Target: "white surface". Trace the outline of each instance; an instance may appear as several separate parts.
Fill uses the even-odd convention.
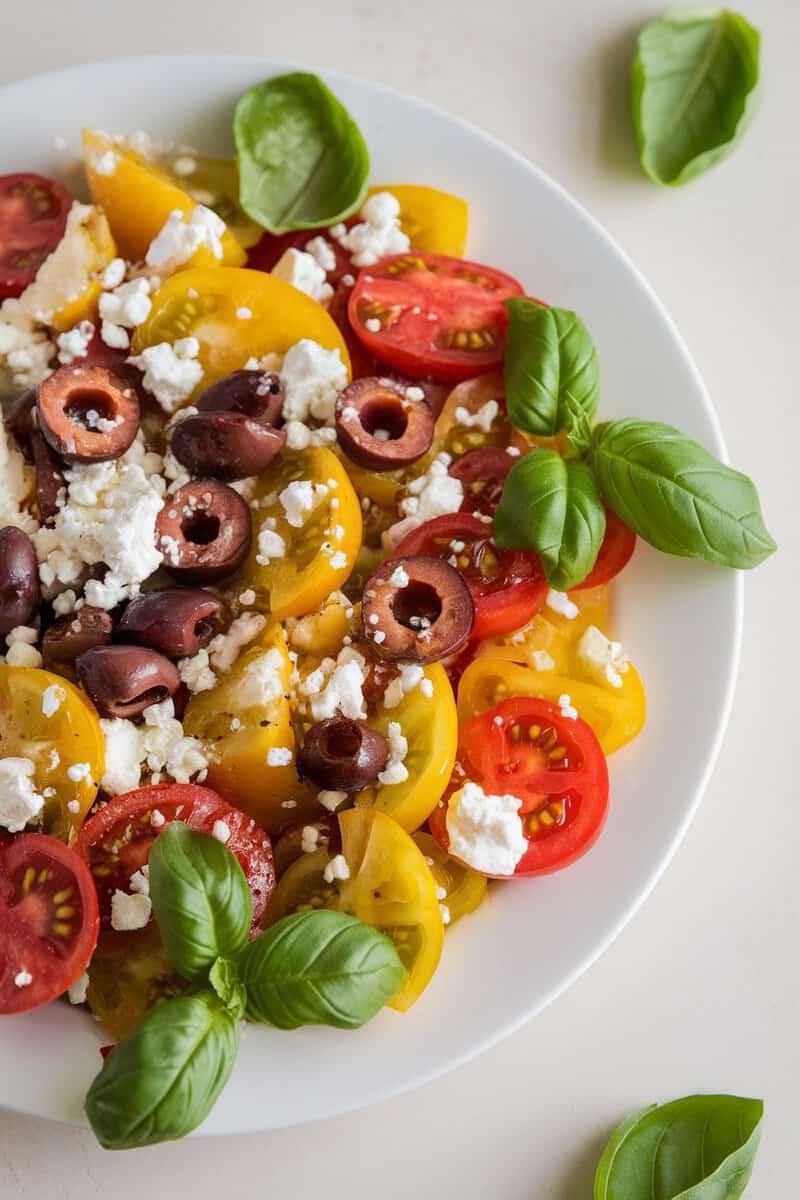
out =
[[[798,182],[792,123],[797,101],[789,48],[799,31],[789,5],[760,4],[756,16],[768,36],[765,64],[768,83],[760,115],[734,159],[684,192],[660,193],[636,175],[625,122],[624,75],[632,23],[646,16],[633,4],[606,5],[602,19],[588,3],[540,3],[534,6],[493,5],[493,29],[479,31],[462,5],[438,4],[377,16],[377,9],[339,7],[317,25],[304,15],[302,40],[286,14],[265,15],[262,5],[229,5],[237,20],[186,45],[180,2],[148,23],[144,4],[125,42],[127,51],[150,50],[157,28],[159,48],[251,50],[257,35],[265,51],[379,76],[458,111],[508,140],[571,188],[622,241],[663,296],[689,342],[721,413],[733,460],[758,478],[770,523],[783,553],[748,581],[748,611],[742,676],[723,757],[689,838],[648,905],[607,956],[562,999],[504,1045],[444,1081],[365,1113],[296,1132],[155,1149],[125,1160],[125,1171],[80,1133],[6,1117],[8,1191],[34,1198],[56,1177],[67,1195],[133,1195],[178,1181],[199,1196],[216,1194],[222,1168],[231,1195],[244,1195],[256,1183],[276,1194],[405,1195],[412,1188],[422,1195],[574,1197],[589,1194],[592,1165],[608,1128],[630,1107],[695,1089],[729,1089],[767,1097],[766,1140],[750,1197],[788,1194],[792,1185],[790,1128],[798,1053],[791,998],[797,987],[797,906],[793,885],[797,819],[785,732],[795,699],[789,656],[797,534],[790,519],[788,446],[797,442],[797,418],[787,372],[798,281],[796,210],[791,184]],[[5,77],[121,49],[111,7],[76,5],[48,17],[52,58],[44,59],[36,6],[13,13],[14,45],[0,52]],[[481,43],[482,63],[451,52]],[[529,947],[535,951],[539,930],[532,924]]]

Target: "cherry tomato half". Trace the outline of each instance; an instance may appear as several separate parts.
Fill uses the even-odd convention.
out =
[[[62,238],[73,199],[60,183],[36,174],[18,173],[0,177],[0,299],[19,296],[32,281],[42,263]]]
[[[414,379],[429,375],[435,380],[461,381],[501,364],[503,358],[507,317],[504,300],[524,293],[517,280],[493,268],[446,256],[411,252],[385,258],[375,265],[361,271],[349,301],[348,312],[354,332],[370,352],[382,362]]]
[[[594,566],[589,574],[577,588],[582,589],[594,587],[605,584],[618,575],[627,564],[633,554],[636,543],[636,534],[613,511],[606,508],[606,532]]]
[[[449,468],[450,475],[461,480],[464,490],[464,498],[460,510],[470,514],[479,512],[493,516],[499,503],[506,477],[516,459],[503,448],[487,447],[468,451],[455,461]]]
[[[423,554],[443,557],[457,566],[468,583],[476,608],[471,638],[475,640],[510,632],[523,626],[540,610],[547,592],[547,584],[537,555],[529,551],[510,551],[497,548],[491,538],[491,526],[468,513],[454,513],[434,518],[408,533],[391,554],[392,558]]]
[[[98,903],[93,880],[85,864],[76,852],[54,838],[40,834],[25,834],[0,844],[0,1013],[7,1014],[27,1011],[49,1003],[76,981],[85,969],[97,942],[99,927]]]
[[[529,846],[514,871],[515,877],[548,873],[565,867],[584,854],[598,837],[607,815],[609,790],[607,762],[595,734],[583,720],[564,716],[559,706],[531,697],[514,697],[463,724],[460,731],[459,760],[465,774],[491,794],[511,794],[521,799],[520,816]],[[429,818],[430,830],[444,848],[448,849],[447,800]],[[463,776],[451,783],[450,796],[463,784]]]
[[[266,833],[253,819],[227,803],[211,789],[189,784],[160,784],[136,790],[114,798],[82,827],[76,848],[90,869],[97,889],[101,916],[105,925],[110,921],[111,897],[116,888],[127,892],[131,875],[146,864],[155,836],[173,820],[183,820],[190,828],[211,833],[216,821],[224,822],[230,832],[226,845],[236,856],[247,878],[253,901],[253,928],[258,926],[275,886],[275,874],[271,843]]]

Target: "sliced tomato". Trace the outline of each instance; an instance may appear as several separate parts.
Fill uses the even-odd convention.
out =
[[[477,512],[493,516],[501,497],[505,480],[516,458],[502,448],[486,447],[469,451],[456,460],[449,468],[450,475],[461,480],[464,488],[464,497],[460,511],[471,514]]]
[[[41,175],[25,173],[0,176],[0,300],[10,297],[18,297],[33,280],[41,264],[54,249],[64,234],[68,214],[72,204],[72,197],[62,185]]]
[[[447,808],[449,799],[468,777],[490,794],[516,796],[521,800],[520,815],[528,847],[514,871],[514,877],[547,873],[563,868],[582,856],[598,837],[607,815],[609,790],[607,764],[602,749],[590,726],[579,718],[566,717],[558,705],[530,697],[514,697],[463,724],[460,731],[459,758],[462,774],[455,776],[447,800],[435,810],[429,821],[431,831],[444,848],[448,849]]]
[[[441,381],[461,381],[499,365],[503,359],[507,321],[505,299],[524,294],[521,285],[512,277],[488,267],[451,257],[411,252],[386,258],[361,271],[348,304],[351,326],[363,345],[380,361],[412,378],[428,376]]]
[[[231,833],[225,845],[236,855],[247,878],[253,901],[253,927],[258,926],[275,887],[275,874],[271,843],[266,833],[253,819],[227,803],[212,789],[186,784],[160,784],[143,788],[115,797],[82,827],[76,848],[89,867],[97,889],[101,915],[104,925],[110,921],[111,897],[116,889],[128,891],[131,875],[147,863],[151,846],[159,832],[174,820],[181,820],[191,828],[211,833],[216,821],[223,822]]]
[[[525,625],[541,608],[547,592],[547,584],[537,555],[529,551],[511,551],[498,548],[491,539],[491,525],[467,513],[454,513],[434,518],[409,533],[392,552],[392,558],[423,554],[444,557],[459,569],[469,585],[475,606],[475,617],[471,637],[476,640],[513,631]]]
[[[577,588],[584,589],[598,586],[607,583],[618,575],[627,564],[632,556],[636,545],[636,534],[613,511],[606,508],[606,532],[594,566],[589,574]]]
[[[56,839],[40,834],[26,834],[0,843],[0,1013],[7,1014],[27,1011],[49,1003],[74,983],[85,969],[97,942],[99,927],[98,902],[91,874],[78,854]]]

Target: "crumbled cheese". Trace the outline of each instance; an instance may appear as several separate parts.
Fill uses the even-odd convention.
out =
[[[9,756],[0,759],[0,827],[12,833],[20,832],[31,822],[38,818],[44,806],[44,797],[37,792],[32,780],[36,770],[35,765],[29,758]]]
[[[317,795],[318,802],[329,811],[334,812],[348,799],[348,793],[344,791],[334,790],[321,790]]]
[[[403,734],[399,722],[393,721],[388,724],[387,737],[389,748],[389,756],[384,770],[377,775],[378,782],[384,785],[391,785],[403,782],[408,779],[409,773],[404,763],[405,758],[408,752],[408,742]]]
[[[341,650],[335,662],[328,660],[332,668],[324,688],[311,697],[311,710],[314,720],[318,721],[332,717],[338,712],[353,720],[365,719],[366,715],[363,686],[366,676],[366,661],[361,653],[349,646]]]
[[[218,819],[214,821],[211,833],[213,837],[221,843],[226,844],[229,840],[231,836],[231,830],[227,823],[222,820]]]
[[[396,197],[389,192],[379,192],[369,198],[359,214],[362,221],[349,229],[342,223],[329,230],[338,243],[350,253],[354,265],[358,267],[371,266],[385,256],[406,252],[410,247],[410,240],[400,227],[400,205]]]
[[[304,853],[312,853],[318,848],[320,839],[320,831],[315,825],[307,825],[302,827],[301,836],[301,851]]]
[[[19,300],[11,298],[0,304],[0,392],[20,388],[36,387],[52,373],[50,365],[54,357],[56,348],[47,335],[22,308]]]
[[[119,162],[119,156],[110,149],[95,157],[91,165],[96,174],[102,176],[109,176],[113,175]]]
[[[622,688],[623,682],[622,675],[629,670],[630,663],[621,643],[609,640],[595,625],[589,625],[576,646],[579,660],[586,671],[601,682],[605,682],[615,688]]]
[[[126,330],[134,328],[146,320],[150,313],[152,307],[150,282],[145,277],[137,277],[127,282],[119,284],[112,290],[103,292],[99,298],[98,309],[102,322],[101,339],[112,348],[125,349],[129,346],[129,336]]]
[[[578,719],[578,711],[572,704],[570,694],[563,694],[559,696],[558,701],[562,717],[574,720]]]
[[[274,530],[269,528],[265,521],[257,535],[257,544],[258,552],[256,556],[257,563],[261,565],[267,565],[274,559],[285,557],[286,547],[284,538]]]
[[[34,668],[40,668],[43,662],[42,655],[36,647],[23,640],[14,640],[13,636],[16,630],[12,630],[7,637],[8,648],[5,658],[6,665]]]
[[[67,770],[67,776],[73,782],[80,782],[86,780],[91,780],[91,768],[89,762],[82,762],[71,765]]]
[[[59,362],[64,365],[70,365],[77,359],[87,356],[89,343],[94,335],[95,327],[91,321],[85,320],[69,330],[62,333],[57,337],[58,355]]]
[[[445,903],[440,903],[439,908],[442,921],[445,926],[451,923],[451,914],[450,909]]]
[[[293,756],[292,749],[285,747],[271,747],[268,751],[266,761],[268,766],[275,767],[287,766],[292,762]]]
[[[227,632],[216,635],[205,649],[200,650],[196,655],[179,661],[178,666],[182,680],[192,693],[210,690],[217,682],[216,672],[227,673],[235,663],[244,647],[254,640],[266,625],[266,618],[260,613],[249,612],[242,614],[233,621]]]
[[[163,275],[168,274],[191,259],[200,248],[204,247],[217,259],[222,259],[223,253],[222,240],[226,227],[224,222],[212,209],[197,204],[188,216],[179,210],[172,211],[158,234],[151,243],[145,255],[145,263]]]
[[[430,679],[426,678],[422,680],[420,686],[420,692],[427,698],[432,698],[434,694],[434,687],[433,683]]]
[[[253,314],[251,309],[246,306],[239,306],[236,311],[236,318],[242,320],[248,320],[252,318]]]
[[[162,813],[157,809],[153,809],[150,820],[153,827],[161,827],[166,823],[166,819]]]
[[[477,428],[488,433],[500,410],[498,401],[490,399],[474,412],[471,412],[463,406],[457,406],[454,413],[454,419],[458,424],[467,428]]]
[[[252,589],[247,589],[241,593],[238,598],[240,603],[245,607],[251,607],[255,604],[256,598],[256,592]]]
[[[112,796],[137,788],[140,781],[142,763],[153,774],[164,772],[178,783],[188,783],[192,777],[207,769],[208,763],[202,744],[197,738],[186,736],[180,721],[175,718],[173,701],[169,699],[159,704],[148,707],[143,714],[144,726],[137,726],[125,719],[101,719],[100,723],[105,737],[105,771],[102,781],[102,788]]]
[[[150,920],[152,906],[149,896],[138,894],[129,895],[117,888],[112,895],[111,902],[111,927],[117,931],[132,931],[144,928]]]
[[[14,977],[14,983],[16,987],[21,988],[29,986],[33,982],[33,977],[31,973],[25,969],[21,969]]]
[[[409,583],[409,577],[406,571],[402,565],[398,565],[394,570],[388,580],[389,585],[402,589],[408,587]]]
[[[398,663],[399,674],[386,686],[383,698],[383,706],[388,709],[392,709],[398,706],[406,695],[425,682],[425,676],[423,667],[415,663]]]
[[[280,369],[280,376],[284,391],[283,417],[287,424],[296,421],[306,424],[312,418],[322,424],[332,426],[334,421],[335,406],[338,393],[348,385],[348,375],[338,349],[327,350],[311,339],[302,339],[290,348],[286,354]]]
[[[335,251],[329,242],[323,236],[316,236],[307,242],[304,248],[305,252],[313,257],[321,269],[326,273],[335,270],[337,262]]]
[[[286,447],[291,450],[304,450],[311,446],[332,446],[337,440],[336,430],[330,426],[324,426],[316,428],[312,428],[298,420],[289,420],[284,427],[286,435]]]
[[[350,878],[350,871],[345,857],[341,854],[336,854],[326,865],[323,872],[323,878],[326,883],[332,883],[335,881],[344,881]]]
[[[120,257],[115,257],[108,264],[104,270],[101,279],[102,287],[107,290],[112,290],[118,287],[124,280],[126,272],[126,264],[124,259]]]
[[[305,524],[307,517],[322,501],[328,494],[329,490],[326,484],[313,484],[308,480],[291,481],[280,493],[278,499],[284,510],[286,520],[289,525],[295,528],[300,528]]]
[[[335,552],[330,559],[330,564],[333,570],[344,570],[348,565],[349,560],[345,552],[340,550]]]
[[[555,661],[547,651],[543,650],[535,650],[531,656],[533,667],[538,671],[548,671],[555,669]]]
[[[26,466],[22,453],[15,445],[2,420],[0,420],[0,528],[15,525],[31,535],[38,528],[38,524],[23,506],[32,490],[33,474]],[[2,325],[0,325],[0,339],[2,336]]]
[[[571,601],[567,593],[550,588],[547,593],[545,601],[547,607],[558,613],[567,619],[572,620],[576,618],[579,612],[578,606]]]
[[[140,731],[132,722],[119,718],[114,719],[101,719],[100,724],[105,738],[105,769],[101,784],[104,790],[110,795],[122,794],[138,787],[141,776],[140,766],[142,754]]]
[[[89,981],[89,977],[87,972],[83,972],[73,984],[68,988],[67,993],[69,1002],[74,1005],[85,1003],[87,996]]]
[[[326,272],[312,254],[292,248],[285,251],[272,269],[271,274],[293,286],[321,304],[327,303],[333,295],[333,288],[326,282]]]
[[[527,849],[528,844],[519,814],[521,800],[509,794],[500,795],[488,794],[478,785],[470,781],[450,798],[446,819],[450,853],[476,870],[491,875],[510,876]]]
[[[135,871],[131,876],[129,882],[129,886],[131,893],[150,896],[149,864],[144,864],[141,868]]]
[[[284,690],[284,669],[285,661],[279,650],[273,648],[253,659],[248,663],[238,684],[236,694],[237,702],[242,708],[253,707],[264,707],[280,697]]]
[[[143,387],[151,393],[166,412],[170,414],[186,402],[203,377],[203,365],[198,361],[199,343],[195,336],[179,339],[172,345],[164,342],[145,348],[140,355],[130,357],[127,361],[143,371]]]
[[[448,473],[451,457],[445,453],[439,453],[426,472],[411,482],[406,489],[408,494],[399,504],[403,518],[388,529],[383,536],[388,549],[392,549],[413,529],[436,517],[459,511],[464,495],[462,482]]]

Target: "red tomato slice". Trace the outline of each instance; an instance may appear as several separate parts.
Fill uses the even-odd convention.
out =
[[[41,264],[62,238],[73,198],[60,183],[36,174],[18,173],[0,177],[0,300],[10,297],[18,297],[33,280]]]
[[[250,817],[227,803],[214,790],[190,784],[160,784],[136,790],[116,797],[82,826],[75,848],[89,866],[97,888],[102,921],[106,926],[110,921],[111,897],[116,888],[127,892],[131,875],[147,862],[154,839],[172,820],[183,820],[190,828],[211,833],[216,821],[224,821],[231,833],[226,845],[236,856],[247,878],[253,900],[253,928],[258,927],[276,883],[271,841],[265,831]]]
[[[529,847],[515,869],[514,877],[549,873],[569,865],[584,854],[598,838],[608,811],[609,784],[606,759],[592,728],[584,720],[564,717],[559,707],[541,699],[516,696],[471,719],[460,728],[459,761],[466,774],[491,794],[512,794],[522,801],[520,813]],[[447,797],[429,819],[430,830],[445,849],[449,846],[446,822]],[[449,796],[463,784],[463,779],[451,782]]]
[[[499,271],[475,263],[439,255],[411,252],[388,257],[360,272],[348,306],[351,325],[358,338],[378,360],[412,378],[428,376],[441,381],[460,381],[497,366],[503,361],[507,316],[504,300],[524,293],[518,281]]]
[[[509,633],[525,625],[541,608],[547,592],[547,584],[537,555],[530,551],[499,549],[491,539],[491,525],[470,514],[459,512],[434,518],[408,533],[389,557],[394,558],[423,554],[443,557],[458,568],[468,583],[475,606],[475,618],[471,635],[472,641]]]
[[[449,474],[461,480],[464,488],[464,498],[460,511],[472,514],[478,512],[493,516],[501,497],[506,477],[515,461],[515,457],[509,454],[505,448],[485,447],[469,451],[457,459],[449,468]]]
[[[613,511],[606,508],[606,532],[594,566],[589,574],[580,584],[576,585],[576,589],[595,587],[607,583],[619,574],[629,561],[634,551],[636,543],[636,535]]]
[[[49,1003],[76,981],[85,969],[96,946],[99,929],[98,901],[91,875],[79,854],[56,839],[40,834],[25,834],[0,844],[0,1013],[7,1014],[27,1011]]]

